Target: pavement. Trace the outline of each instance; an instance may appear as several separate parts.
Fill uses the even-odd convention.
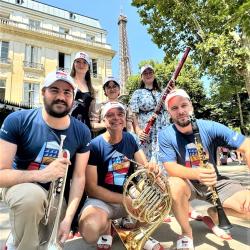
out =
[[[250,221],[247,221],[232,217],[228,217],[233,226],[231,232],[233,239],[231,240],[224,240],[214,235],[204,223],[194,220],[190,221],[193,230],[194,244],[196,250],[250,250]],[[176,242],[177,238],[180,233],[180,228],[174,217],[171,217],[171,222],[162,224],[153,234],[152,236],[163,244],[164,249],[176,249]],[[245,165],[234,165],[232,162],[230,165],[220,166],[219,169],[222,174],[239,181],[248,188],[250,188],[250,173],[248,169]],[[0,250],[2,250],[5,241],[10,231],[8,212],[7,208],[0,200]],[[77,239],[66,242],[64,249],[67,250],[85,250],[96,249],[96,246],[87,245],[82,239]],[[191,205],[199,212],[205,215],[208,207],[208,203],[202,201],[194,200]],[[125,249],[118,237],[114,237],[112,248],[114,250],[121,250]]]

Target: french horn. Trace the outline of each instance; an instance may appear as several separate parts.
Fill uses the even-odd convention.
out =
[[[172,203],[172,199],[169,185],[168,181],[167,176],[163,175],[158,176],[154,173],[149,171],[146,169],[140,169],[128,177],[124,185],[123,198],[123,203],[126,210],[129,215],[136,220],[140,222],[140,226],[137,228],[126,233],[119,234],[120,237],[127,250],[142,250],[146,242],[152,234],[162,222],[164,218],[168,215],[171,209]]]

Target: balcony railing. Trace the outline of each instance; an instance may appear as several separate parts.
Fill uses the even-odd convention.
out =
[[[44,68],[43,64],[31,62],[25,61],[23,61],[23,63],[24,67],[36,69],[41,70],[45,69]]]
[[[11,59],[7,58],[0,58],[0,63],[7,64],[11,64]]]
[[[87,44],[89,44],[93,46],[103,47],[109,49],[111,49],[111,46],[108,44],[96,41],[92,41],[86,38],[80,37],[65,33],[62,33],[48,29],[41,27],[36,27],[36,26],[21,22],[19,22],[12,20],[6,18],[0,17],[0,24],[12,26],[19,28],[36,32],[50,36],[58,37],[59,38],[73,41],[77,42],[81,42]]]
[[[69,74],[70,74],[71,70],[71,69],[68,68],[58,67],[57,70],[60,70],[65,72]],[[100,74],[95,73],[91,72],[91,77],[94,78],[102,78],[102,75]]]
[[[68,74],[70,74],[71,69],[62,67],[58,67],[57,70],[63,71]]]

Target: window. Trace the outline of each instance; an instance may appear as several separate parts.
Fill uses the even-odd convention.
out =
[[[23,96],[23,103],[26,105],[34,106],[38,106],[39,104],[39,98],[40,86],[39,84],[29,83],[24,83]]]
[[[41,48],[36,47],[31,45],[27,45],[26,43],[25,54],[25,65],[31,67],[36,67],[39,65],[35,65],[39,63],[40,63],[41,59]]]
[[[97,59],[92,59],[92,71],[91,69],[94,78],[97,78],[98,71],[97,68],[98,68],[97,65]]]
[[[112,67],[112,65],[111,60],[106,60],[106,68],[111,69]]]
[[[0,53],[1,62],[3,61],[7,61],[8,59],[9,43],[10,42],[0,41],[1,49],[0,51],[1,55]]]
[[[29,25],[31,28],[38,29],[40,28],[40,23],[41,25],[40,21],[36,20],[29,19],[31,20],[29,20]]]
[[[71,67],[70,59],[70,55],[59,52],[58,59],[58,65],[59,69],[61,69],[69,72]]]
[[[69,29],[67,29],[63,27],[59,27],[59,33],[65,34],[69,34]]]
[[[5,92],[6,80],[0,79],[0,98],[1,100],[5,99]]]
[[[86,36],[86,40],[89,41],[94,42],[95,40],[95,36],[90,34],[87,34]]]
[[[15,0],[16,4],[20,4],[20,5],[24,3],[24,1],[22,0],[16,0],[16,2]]]
[[[74,20],[76,17],[74,13],[70,12],[69,15],[71,20]]]

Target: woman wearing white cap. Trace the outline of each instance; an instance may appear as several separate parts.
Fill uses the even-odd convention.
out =
[[[82,121],[84,123],[90,128],[89,113],[89,107],[92,101],[95,97],[95,93],[91,80],[90,69],[91,61],[88,55],[84,52],[78,52],[75,57],[72,67],[70,75],[72,76],[78,88],[75,99],[74,107],[73,107],[71,115]]]
[[[89,129],[91,129],[90,125],[89,114],[89,108],[91,103],[95,98],[95,93],[91,80],[90,70],[91,60],[87,53],[81,51],[81,52],[76,53],[72,67],[70,75],[74,80],[74,81],[77,86],[77,90],[73,107],[71,111],[71,115],[81,121],[88,126]],[[74,237],[73,236],[77,237],[80,235],[77,231],[77,216],[75,216],[72,225],[72,231],[70,232],[69,239]],[[84,194],[82,199],[81,204],[85,201],[86,195]],[[77,208],[80,209],[81,205]],[[76,215],[77,213],[81,211],[77,211]]]
[[[143,132],[143,130],[148,121],[154,113],[154,110],[161,97],[161,90],[156,80],[153,67],[150,65],[145,65],[140,69],[141,77],[141,81],[139,89],[135,90],[131,98],[130,103],[130,107],[133,113],[133,122],[134,130],[138,136],[141,141],[144,141],[142,148],[149,161],[153,158],[158,158],[153,153],[157,151],[157,134],[159,130],[168,125],[169,121],[167,113],[164,107],[163,107],[161,112],[158,116],[154,125],[151,130],[149,135]]]
[[[108,102],[116,101],[117,102],[120,95],[120,85],[119,80],[112,76],[108,76],[110,77],[106,77],[103,83],[103,87],[104,93],[107,98],[107,100],[101,103],[92,102],[90,108],[89,112],[90,116],[90,124],[93,132],[97,135],[101,134],[102,133],[106,130],[105,125],[103,121],[101,116],[104,105]],[[126,120],[126,127],[127,131],[131,131],[132,129],[132,114],[131,110],[127,107]]]

